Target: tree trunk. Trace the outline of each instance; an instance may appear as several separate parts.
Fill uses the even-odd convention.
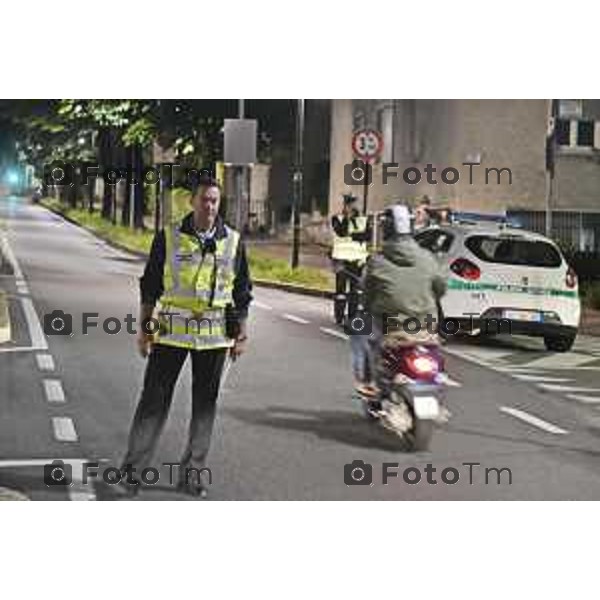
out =
[[[124,226],[129,227],[131,223],[130,215],[131,211],[131,187],[129,181],[133,178],[129,175],[126,179],[123,190],[123,199],[121,213],[121,224]],[[132,164],[131,158],[133,151],[131,147],[123,148],[124,164],[127,169]]]
[[[133,163],[137,178],[137,183],[133,188],[134,216],[134,221],[133,225],[135,229],[144,229],[144,187],[142,178],[143,166],[143,148],[140,144],[136,144],[133,148]]]
[[[100,173],[104,173],[109,166],[111,166],[112,148],[112,143],[110,130],[103,128],[99,130],[98,141],[99,143]],[[109,185],[105,183],[103,187],[102,209],[101,214],[102,218],[109,220],[111,219],[113,207],[113,186]]]

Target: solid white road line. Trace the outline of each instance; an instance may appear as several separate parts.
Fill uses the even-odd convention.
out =
[[[40,347],[44,349],[49,348],[37,314],[30,298],[20,298],[27,324],[30,336],[32,346]],[[13,273],[17,281],[25,281],[23,273],[10,246],[5,236],[0,237],[0,243],[4,255],[11,265],[13,270]]]
[[[64,403],[66,400],[61,381],[56,379],[44,379],[43,382],[46,398],[48,402],[60,403]]]
[[[78,438],[73,421],[68,417],[53,417],[52,422],[55,439],[62,442],[77,442]]]
[[[40,347],[44,349],[48,349],[48,346],[45,335],[31,299],[26,297],[19,298],[20,299],[25,316],[30,336],[32,346]]]
[[[508,414],[529,424],[539,428],[547,432],[554,434],[567,434],[568,431],[550,423],[519,409],[503,406],[498,409],[504,413]]]
[[[17,280],[24,280],[24,276],[8,242],[7,236],[2,236],[0,239],[0,245],[2,249],[3,254],[11,265],[12,266],[13,274]]]
[[[577,393],[581,392],[586,393],[586,392],[593,393],[600,393],[600,388],[596,388],[578,387],[548,384],[541,383],[537,385],[540,388],[548,391],[563,392],[573,392]]]
[[[320,331],[324,333],[343,340],[346,341],[349,339],[349,336],[339,331],[325,327],[319,327]]]
[[[255,300],[252,303],[252,305],[265,310],[273,310],[273,307],[265,303]]]
[[[55,371],[55,366],[54,361],[52,355],[48,354],[36,354],[36,359],[37,365],[39,370],[44,371]]]
[[[517,374],[511,374],[512,377],[518,380],[526,382],[563,383],[574,381],[573,379],[565,378],[548,377],[543,375]]]
[[[600,396],[592,396],[576,394],[566,394],[567,398],[586,404],[600,404]]]
[[[286,313],[282,315],[285,319],[301,324],[308,324],[311,322],[309,321],[291,314]]]

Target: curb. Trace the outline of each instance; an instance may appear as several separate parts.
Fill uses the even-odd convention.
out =
[[[308,296],[319,297],[330,299],[334,298],[334,292],[301,286],[296,284],[284,283],[275,281],[259,279],[253,279],[253,284],[259,287],[262,287],[276,289],[287,292],[300,294]]]
[[[84,225],[69,217],[60,211],[50,207],[42,203],[38,205],[50,212],[59,216],[66,221],[86,231],[95,237],[103,241],[113,248],[123,252],[125,252],[137,257],[147,259],[149,254],[139,251],[133,250],[108,238],[100,233]]]
[[[257,286],[274,289],[304,295],[331,299],[334,295],[334,291],[329,291],[306,287],[300,285],[269,280],[259,279],[252,279],[252,283]],[[70,218],[59,211],[40,203],[39,205],[62,218],[66,221],[92,234],[114,248],[140,258],[148,259],[148,254],[127,248],[115,242]]]

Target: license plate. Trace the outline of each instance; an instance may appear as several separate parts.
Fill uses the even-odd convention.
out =
[[[503,318],[513,321],[538,322],[542,321],[541,320],[541,313],[536,311],[526,311],[505,310],[503,313]]]
[[[434,396],[424,396],[415,395],[413,398],[413,406],[416,417],[422,419],[433,419],[438,416],[439,410],[439,404],[437,398]]]

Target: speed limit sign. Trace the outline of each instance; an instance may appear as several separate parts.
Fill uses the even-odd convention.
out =
[[[366,129],[355,132],[352,138],[352,150],[354,155],[366,162],[373,162],[380,156],[383,150],[383,140],[382,135],[378,131],[371,129]]]

